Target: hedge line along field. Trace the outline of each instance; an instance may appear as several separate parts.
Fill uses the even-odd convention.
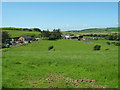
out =
[[[118,86],[118,46],[111,45],[107,45],[104,40],[104,42],[98,40],[98,42],[102,47],[100,51],[93,51],[93,47],[97,44],[91,43],[87,43],[83,41],[63,40],[50,41],[46,40],[38,40],[40,41],[36,41],[24,46],[14,47],[12,47],[5,52],[3,52],[3,88],[117,88]],[[48,52],[48,47],[52,45],[56,48],[49,51]],[[104,50],[108,48],[110,50]]]
[[[9,33],[7,34],[9,34],[11,38],[15,37],[19,37],[23,35],[39,35],[41,33],[39,32],[27,31],[23,31],[11,30],[3,30]]]

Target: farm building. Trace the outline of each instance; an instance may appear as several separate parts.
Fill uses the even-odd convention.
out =
[[[77,35],[75,36],[67,36],[63,37],[66,39],[75,40],[85,40],[85,37],[84,39],[82,35]]]
[[[34,36],[26,35],[19,37],[18,41],[19,40],[24,41],[34,41],[35,40]]]
[[[70,39],[70,36],[65,36],[65,39]]]
[[[15,46],[20,46],[20,45],[29,43],[34,40],[36,39],[32,36],[28,35],[23,35],[25,36],[17,37],[13,38],[6,41],[6,45],[7,44]]]

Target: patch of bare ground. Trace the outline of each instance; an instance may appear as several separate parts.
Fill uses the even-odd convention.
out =
[[[48,75],[47,73],[47,78],[45,80],[51,85],[56,85],[54,86],[58,85],[59,85],[59,84],[64,82],[64,87],[68,87],[68,85],[72,85],[72,87],[77,88],[83,88],[82,86],[84,83],[84,87],[88,88],[86,87],[97,88],[106,88],[106,86],[98,85],[97,84],[98,81],[96,80],[91,80],[86,78],[82,79],[75,79],[67,77],[63,77],[65,76],[63,74],[53,73],[49,73]],[[51,86],[48,88],[53,87]]]
[[[99,82],[96,80],[91,80],[87,78],[80,79],[82,78],[78,79],[75,79],[67,77],[64,77],[64,74],[58,73],[48,73],[45,77],[47,78],[33,80],[31,79],[28,80],[28,84],[35,88],[106,88],[106,86],[96,84]],[[42,85],[44,82],[44,86]]]

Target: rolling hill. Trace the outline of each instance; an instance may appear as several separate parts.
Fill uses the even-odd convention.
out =
[[[65,32],[71,32],[84,33],[105,33],[114,32],[118,32],[118,29],[120,28],[116,27],[111,27],[107,28],[92,28],[80,30],[70,30]]]

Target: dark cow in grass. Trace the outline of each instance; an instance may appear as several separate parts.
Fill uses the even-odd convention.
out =
[[[55,47],[53,46],[49,46],[48,48],[48,52],[49,51]]]

